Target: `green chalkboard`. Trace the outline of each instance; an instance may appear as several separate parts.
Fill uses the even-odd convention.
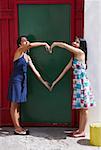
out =
[[[54,88],[52,92],[49,92],[43,85],[36,77],[33,73],[29,67],[28,72],[28,101],[24,104],[22,104],[21,109],[21,118],[22,122],[37,123],[71,123],[71,72],[69,71],[63,78]],[[70,5],[62,5],[56,4],[58,5],[18,5],[18,13],[19,19],[18,17],[19,29],[19,35],[28,35],[29,40],[32,41],[45,41],[49,43],[50,45],[54,41],[59,41],[70,42],[70,27],[71,9]],[[52,82],[59,74],[69,61],[70,59],[70,53],[68,52],[64,49],[58,48],[54,48],[54,53],[50,54],[46,52],[44,47],[39,47],[30,50],[29,54],[31,57],[35,66],[38,70],[44,79],[49,81],[51,85]]]

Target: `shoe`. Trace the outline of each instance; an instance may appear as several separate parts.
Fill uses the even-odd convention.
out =
[[[75,135],[70,135],[70,137],[78,138],[83,137],[85,137],[85,134],[79,135],[81,134],[73,134]]]
[[[29,129],[25,129],[26,132],[29,136]]]
[[[73,131],[65,131],[63,132],[67,135],[73,135]]]
[[[29,131],[19,131],[15,130],[14,133],[16,135],[29,135]]]

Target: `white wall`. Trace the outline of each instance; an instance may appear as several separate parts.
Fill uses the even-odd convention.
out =
[[[88,75],[93,87],[95,98],[96,103],[96,107],[89,110],[89,116],[88,127],[90,123],[97,122],[101,122],[101,0],[85,0],[85,6],[84,29],[84,36],[87,41],[88,45]]]

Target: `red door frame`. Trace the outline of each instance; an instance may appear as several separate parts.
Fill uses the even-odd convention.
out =
[[[7,55],[8,60],[7,61],[10,65],[8,69],[8,73],[9,72],[11,71],[12,63],[12,59],[14,51],[11,50],[11,52],[9,51],[10,58],[8,58],[8,56],[9,55],[5,53],[5,49],[7,49],[7,44],[12,50],[16,49],[15,43],[18,36],[18,12],[17,8],[18,4],[70,4],[71,6],[71,34],[70,41],[74,41],[73,40],[76,35],[82,37],[83,37],[83,35],[84,29],[83,31],[84,23],[84,0],[4,0],[1,5],[3,6],[1,7],[0,8],[0,13],[2,14],[0,17],[0,21],[6,21],[3,23],[7,23],[4,26],[0,24],[0,27],[2,27],[2,30],[6,28],[7,31],[5,31],[9,35],[9,39],[7,39],[7,43],[8,42],[5,46],[5,41],[2,41],[2,35],[3,37],[5,36],[3,32],[0,32],[0,44],[1,50],[3,46],[4,47],[3,56],[2,55],[0,54],[0,76],[0,99],[1,103],[0,112],[0,126],[7,125],[12,125],[9,112],[9,102],[5,100],[5,92],[1,92],[6,90],[5,89],[8,85],[8,81],[10,72],[6,77],[6,81],[5,78],[2,79],[3,74],[6,74],[6,72],[4,68],[2,70],[1,65],[1,63],[3,67],[4,61],[3,62],[4,56],[6,56]],[[72,127],[76,126],[77,123],[78,125],[78,115],[77,115],[75,110],[72,110]],[[51,124],[51,126],[66,126],[62,124],[61,125],[57,124],[58,125]],[[42,126],[47,125],[45,124],[32,124],[35,125]],[[8,24],[8,19],[12,19],[13,21]],[[50,124],[46,124],[48,125],[46,126],[50,126]],[[4,108],[2,105],[3,102]],[[14,41],[12,44],[12,40]],[[32,125],[31,124],[27,124],[30,125]],[[3,57],[3,59],[1,58]],[[2,86],[3,85],[5,86]],[[6,89],[7,91],[7,88]]]

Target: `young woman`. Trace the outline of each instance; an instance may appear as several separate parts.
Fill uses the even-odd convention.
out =
[[[79,128],[78,130],[73,132],[73,136],[76,137],[81,137],[85,136],[85,130],[87,122],[88,116],[88,108],[94,106],[95,104],[94,98],[92,92],[90,83],[88,79],[86,70],[87,66],[87,45],[85,40],[83,39],[79,39],[77,36],[75,40],[72,44],[72,46],[68,44],[60,42],[54,42],[51,47],[51,51],[56,46],[67,49],[69,51],[72,53],[73,53],[73,57],[65,68],[59,76],[53,83],[51,87],[51,91],[56,84],[64,75],[72,66],[73,70],[73,95],[72,108],[75,109],[79,110],[80,117],[79,124]]]
[[[30,57],[26,54],[27,50],[28,50],[33,47],[44,46],[45,46],[48,50],[50,46],[46,43],[38,42],[30,43],[25,36],[20,36],[17,41],[18,48],[15,53],[13,61],[14,65],[13,71],[9,82],[8,95],[8,97],[11,102],[10,112],[11,116],[15,129],[14,134],[16,134],[23,135],[28,134],[28,130],[24,129],[20,126],[19,120],[20,116],[19,111],[19,107],[20,103],[25,102],[26,102],[27,90],[27,68],[28,64],[30,66],[32,70],[40,81],[49,89],[50,88],[48,84],[48,82],[44,81],[39,73],[36,69],[32,62]]]

